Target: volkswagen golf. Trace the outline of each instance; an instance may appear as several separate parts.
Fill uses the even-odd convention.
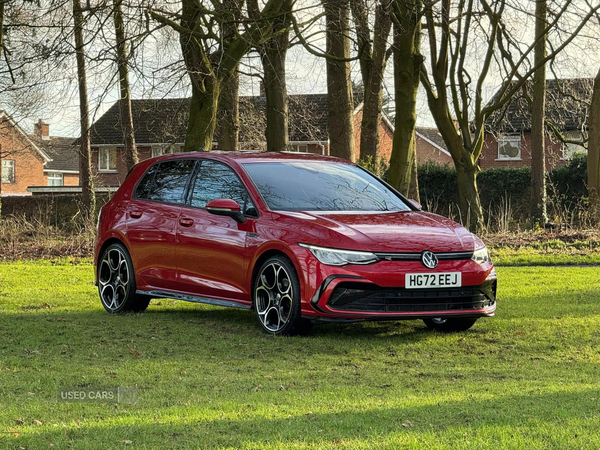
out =
[[[345,160],[308,154],[253,152],[200,152],[168,155],[143,161],[135,166],[110,201],[100,211],[95,249],[96,282],[103,307],[110,313],[145,311],[152,298],[166,298],[253,310],[260,326],[269,334],[286,335],[306,333],[314,322],[421,319],[431,329],[448,332],[468,330],[479,318],[495,315],[497,276],[483,241],[460,225],[444,217],[423,211],[419,206],[364,169]]]

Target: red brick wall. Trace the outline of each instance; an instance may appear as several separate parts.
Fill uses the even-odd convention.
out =
[[[37,186],[46,184],[46,179],[43,170],[43,164],[44,160],[37,150],[32,147],[21,133],[6,121],[2,121],[4,122],[0,127],[0,142],[1,148],[0,157],[5,160],[15,160],[15,183],[2,183],[1,188],[2,195],[11,194],[23,194],[30,195],[27,191],[27,186]]]
[[[531,134],[528,132],[522,134],[521,139],[521,160],[498,160],[498,142],[495,136],[491,134],[486,134],[483,151],[479,161],[480,166],[483,170],[491,168],[508,167],[519,168],[517,167],[531,166]],[[546,136],[546,169],[548,170],[565,165],[569,161],[562,159],[562,144],[559,142],[553,142],[550,138],[550,136]]]
[[[428,162],[433,162],[442,165],[448,164],[453,168],[453,161],[451,157],[424,139],[417,135],[416,138],[416,142],[417,150],[416,148],[417,158],[418,164],[424,164]]]
[[[387,125],[383,119],[382,119],[379,126],[380,146],[379,152],[380,158],[385,159],[386,162],[389,162],[391,155],[393,143],[393,130]],[[355,159],[360,159],[360,148],[361,126],[363,112],[361,108],[354,116],[354,132],[355,154]]]

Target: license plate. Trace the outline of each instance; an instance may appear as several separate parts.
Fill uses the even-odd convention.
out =
[[[449,273],[411,273],[405,275],[405,287],[408,289],[435,288],[454,287],[461,287],[461,272],[451,272]]]

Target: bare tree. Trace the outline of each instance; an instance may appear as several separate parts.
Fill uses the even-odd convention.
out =
[[[395,0],[393,12],[394,24],[394,81],[395,103],[395,128],[388,180],[394,187],[404,194],[418,200],[416,145],[415,129],[416,123],[416,105],[420,74],[423,58],[420,51],[421,42],[421,12],[422,4],[420,0],[411,1]]]
[[[120,96],[120,110],[121,122],[123,131],[125,160],[128,171],[139,161],[135,140],[134,127],[132,113],[128,63],[127,45],[122,7],[122,0],[113,0],[113,17],[115,29],[117,65],[119,74]]]
[[[328,95],[328,128],[330,144],[330,155],[354,161],[355,155],[353,116],[354,108],[350,66],[349,11],[349,0],[324,0],[324,5],[326,16],[326,31],[327,47],[326,51],[329,56],[326,58]]]
[[[587,159],[588,187],[591,211],[596,221],[600,221],[600,69],[595,77],[591,105],[590,109],[589,128],[588,155]]]
[[[81,148],[80,155],[80,166],[79,175],[82,188],[83,214],[86,219],[90,219],[93,215],[95,210],[95,196],[91,163],[90,132],[89,113],[85,54],[83,34],[84,18],[80,0],[73,0],[73,13],[74,29],[75,49],[77,65],[77,73],[79,93],[80,121],[80,127],[81,131],[80,144]]]
[[[281,14],[273,22],[271,33],[273,37],[264,44],[257,47],[260,55],[263,69],[263,79],[266,101],[266,127],[265,131],[267,146],[267,150],[277,152],[287,150],[289,138],[288,103],[287,93],[285,64],[287,52],[290,46],[289,32],[292,22],[292,14],[293,0],[282,0]],[[258,10],[257,1],[251,0],[252,10]]]
[[[391,10],[392,0],[377,0],[375,6],[375,16],[372,34],[369,22],[369,6],[366,0],[351,0],[352,12],[356,30],[358,50],[361,56],[360,65],[364,91],[361,125],[360,150],[360,158],[364,160],[369,156],[375,161],[379,161],[379,146],[380,142],[379,129],[381,121],[382,106],[383,79],[389,54],[388,43],[392,20]]]
[[[457,174],[460,213],[463,221],[472,231],[480,231],[484,228],[483,215],[477,184],[477,175],[480,170],[478,162],[484,144],[486,120],[495,111],[507,104],[539,67],[556,56],[572,41],[600,7],[596,5],[580,16],[580,21],[567,30],[561,29],[562,41],[541,60],[529,65],[529,59],[535,46],[535,42],[522,50],[511,35],[503,21],[503,15],[506,5],[505,0],[489,3],[485,0],[455,3],[451,0],[442,0],[438,8],[437,3],[428,1],[424,6],[430,56],[421,71],[421,80],[426,92],[430,111],[453,159]],[[483,86],[493,65],[502,72],[503,83],[498,93],[491,101],[484,105]],[[485,51],[476,71],[470,68],[465,62],[473,42],[483,42]],[[546,26],[545,33],[555,28],[572,1],[567,1],[555,12],[553,20]]]
[[[236,68],[228,79],[224,79],[219,100],[217,112],[216,134],[218,137],[218,146],[220,150],[229,151],[233,151],[238,150],[239,144],[239,131],[240,127],[239,118],[239,103],[238,99],[239,85],[239,74]],[[243,0],[223,0],[220,7],[224,16],[221,33],[226,42],[232,41],[236,36],[238,32],[238,25],[242,15]]]
[[[221,32],[223,19],[221,3],[216,0],[211,2],[212,8],[205,6],[202,2],[194,0],[182,0],[182,10],[174,15],[167,11],[149,10],[150,15],[160,23],[170,26],[179,33],[181,47],[187,71],[192,87],[189,120],[184,147],[184,151],[195,151],[200,148],[211,149],[216,122],[217,107],[224,81],[232,76],[242,58],[255,43],[268,38],[268,30],[272,28],[273,21],[281,9],[282,3],[277,0],[268,0],[257,19],[243,19],[245,30],[242,34],[236,32],[235,39],[225,42]],[[173,16],[179,18],[179,22],[172,19]]]
[[[532,158],[531,187],[531,216],[533,223],[537,222],[542,226],[548,222],[548,217],[546,207],[546,191],[545,138],[546,82],[546,65],[544,61],[546,54],[547,0],[536,0],[535,37],[534,61],[537,68],[533,76],[532,127],[532,143],[531,154]]]

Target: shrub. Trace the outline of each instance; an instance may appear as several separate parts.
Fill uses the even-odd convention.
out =
[[[531,172],[530,166],[520,168],[496,168],[483,171],[478,174],[478,188],[486,223],[493,223],[501,219],[506,221],[506,217],[495,216],[509,214],[514,221],[525,224],[529,219]],[[573,157],[567,165],[551,170],[547,176],[548,209],[551,220],[557,221],[571,225],[578,225],[586,221],[587,189],[587,167],[585,155],[578,154]],[[457,218],[458,192],[455,169],[447,165],[443,166],[430,162],[419,167],[418,172],[421,202],[426,210]],[[507,228],[505,222],[501,228]]]

